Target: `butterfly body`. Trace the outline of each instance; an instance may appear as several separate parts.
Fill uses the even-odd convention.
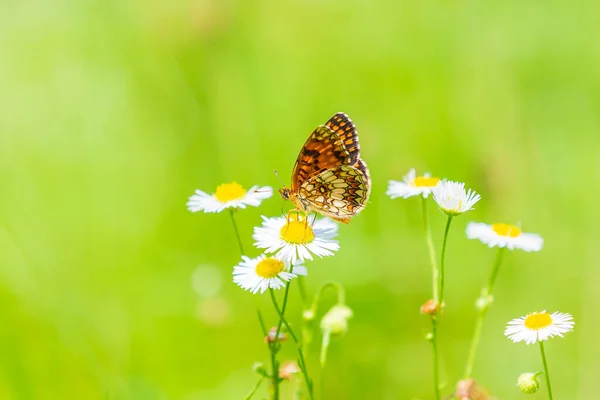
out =
[[[280,195],[285,199],[289,199],[294,205],[296,210],[306,212],[314,211],[339,222],[347,223],[366,206],[370,192],[370,180],[368,168],[360,157],[357,131],[353,123],[345,113],[336,113],[327,123],[316,128],[307,140],[300,152],[293,170],[291,188],[280,188]]]

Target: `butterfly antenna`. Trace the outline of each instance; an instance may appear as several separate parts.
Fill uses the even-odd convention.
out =
[[[280,183],[282,187],[285,187],[285,185],[279,175],[277,170],[274,170],[273,172],[275,176],[276,176]]]

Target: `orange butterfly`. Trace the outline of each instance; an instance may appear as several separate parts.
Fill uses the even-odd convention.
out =
[[[348,223],[352,217],[364,209],[369,197],[371,186],[368,168],[361,158],[357,131],[354,124],[346,114],[340,112],[331,117],[327,123],[316,128],[305,143],[299,154],[292,173],[292,183],[291,188],[283,188],[279,190],[282,197],[291,201],[295,207],[295,211],[316,212],[339,222]]]

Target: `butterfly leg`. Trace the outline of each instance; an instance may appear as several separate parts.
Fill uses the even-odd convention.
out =
[[[316,221],[318,214],[316,213],[315,212],[313,220],[311,224],[311,228],[315,226],[314,225]]]
[[[296,215],[296,221],[300,220],[299,219],[299,214],[300,210],[296,209],[291,209],[293,210],[289,210],[286,217],[286,229],[284,232],[284,234],[286,234],[292,220],[291,217],[294,212]]]
[[[313,227],[317,217],[317,213],[314,214],[314,218],[309,228],[309,221],[310,217],[308,209],[303,212],[305,213],[304,217],[304,229],[303,240],[305,239],[306,233],[307,231]]]

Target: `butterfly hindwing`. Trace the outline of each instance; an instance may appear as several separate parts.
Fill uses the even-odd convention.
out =
[[[367,191],[365,196],[367,200],[368,199],[370,195],[371,187],[370,175],[369,170],[366,164],[363,160],[359,158],[355,164],[353,166],[362,172],[366,186]]]
[[[359,213],[366,205],[370,190],[370,183],[367,175],[361,169],[347,165],[341,165],[334,168],[328,169],[317,175],[311,177],[301,185],[299,194],[311,205],[311,208],[328,217],[340,222],[348,223],[351,217]],[[366,168],[364,163],[360,164]]]

